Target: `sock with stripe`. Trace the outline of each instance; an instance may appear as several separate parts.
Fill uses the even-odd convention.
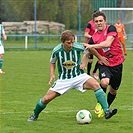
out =
[[[40,113],[46,106],[47,105],[43,103],[41,98],[37,103],[35,109],[34,110],[34,114],[37,118],[38,117]]]
[[[0,59],[0,71],[2,69],[3,59]]]
[[[107,100],[106,95],[102,89],[103,88],[99,88],[99,89],[94,91],[97,101],[100,103],[104,111],[104,114],[106,112],[108,108],[108,104]]]

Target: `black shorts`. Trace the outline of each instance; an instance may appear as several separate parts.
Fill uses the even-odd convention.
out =
[[[110,85],[111,85],[113,89],[118,90],[119,87],[122,79],[122,73],[123,65],[121,64],[117,66],[109,67],[111,66],[104,66],[99,64],[99,76],[100,80],[103,78],[109,78],[110,80],[109,86]]]
[[[93,59],[93,54],[90,54],[88,58],[91,59]]]

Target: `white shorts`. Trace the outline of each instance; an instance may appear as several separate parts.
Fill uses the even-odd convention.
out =
[[[3,45],[0,45],[0,54],[4,54],[4,49]]]
[[[86,91],[87,90],[83,89],[83,85],[89,78],[93,78],[85,73],[83,74],[82,74],[74,78],[70,79],[61,80],[59,79],[56,81],[54,83],[50,89],[51,90],[55,91],[56,92],[57,92],[62,95],[63,94],[73,89],[74,89],[78,90],[82,92]]]

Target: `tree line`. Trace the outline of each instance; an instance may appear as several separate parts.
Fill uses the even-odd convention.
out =
[[[77,29],[78,27],[78,17],[79,13],[78,0],[36,0],[36,20],[49,21],[53,21],[65,24],[67,29]],[[18,22],[30,20],[34,20],[34,0],[20,0],[22,1],[16,0],[0,0],[0,18],[5,22]],[[81,2],[80,8],[81,18],[81,27],[85,28],[87,24],[87,23],[91,18],[91,0],[80,0]]]
[[[36,20],[48,21],[52,21],[61,23],[65,24],[67,30],[68,29],[73,29],[77,30],[79,25],[79,12],[81,16],[81,28],[84,30],[86,26],[88,21],[92,19],[92,13],[95,9],[97,3],[99,3],[99,0],[40,0],[36,0],[36,16]],[[0,20],[1,20],[5,22],[18,22],[34,20],[34,2],[35,0],[0,0]],[[125,1],[125,6],[126,6],[130,7],[132,4],[131,0],[100,0],[104,3],[106,3],[106,5],[101,5],[104,7],[109,7],[111,2],[117,2],[117,7],[121,7],[122,2]],[[79,6],[79,1],[80,1],[80,9]],[[97,9],[95,10],[98,10],[98,6]]]

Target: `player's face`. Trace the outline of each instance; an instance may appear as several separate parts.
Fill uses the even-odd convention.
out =
[[[106,25],[106,21],[104,20],[103,16],[97,16],[99,17],[95,17],[94,20],[95,25],[97,30],[100,32],[101,32],[105,29]]]
[[[74,38],[70,40],[66,40],[63,44],[63,47],[65,51],[69,52],[72,48],[75,41]]]
[[[117,23],[120,24],[121,22],[120,18],[119,20],[118,18]]]

